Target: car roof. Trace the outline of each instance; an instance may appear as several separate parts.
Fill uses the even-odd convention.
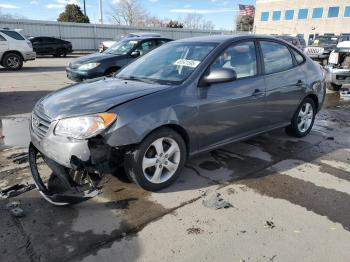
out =
[[[202,42],[215,43],[219,43],[230,42],[235,40],[248,39],[265,38],[273,40],[277,39],[276,38],[268,35],[250,34],[237,34],[233,35],[218,35],[204,36],[188,38],[178,40],[175,42]]]
[[[161,37],[162,36],[156,33],[148,32],[134,32],[127,34],[131,36],[132,35],[136,37],[149,36]]]
[[[164,39],[173,40],[171,39],[166,37],[156,36],[141,36],[137,37],[125,37],[120,40],[136,40],[134,41],[142,40],[157,39]]]

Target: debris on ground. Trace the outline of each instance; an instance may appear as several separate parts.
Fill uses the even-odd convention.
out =
[[[187,234],[200,234],[204,232],[205,231],[200,228],[191,227],[193,228],[188,228],[187,230]]]
[[[21,202],[15,201],[13,201],[11,202],[6,205],[6,209],[12,209],[18,207],[19,207],[20,203]]]
[[[222,198],[220,193],[215,193],[208,197],[208,198],[203,200],[202,202],[204,206],[209,208],[216,209],[220,209],[224,208],[225,209],[233,207],[234,206],[230,203],[226,201]]]
[[[275,225],[273,221],[269,221],[267,220],[265,224],[265,227],[267,227],[271,229],[272,229],[276,226]]]
[[[327,140],[334,140],[334,137],[327,137]]]
[[[15,184],[15,185],[8,187],[0,191],[0,197],[3,198],[10,198],[16,196],[17,196],[30,190],[34,188],[35,186],[32,184]]]
[[[17,164],[21,164],[28,161],[28,153],[24,152],[22,153],[18,153],[14,154],[7,158],[10,159],[11,159],[13,163]]]
[[[346,88],[345,88],[341,90],[340,94],[340,98],[346,99],[350,99],[350,89]]]
[[[25,214],[24,210],[21,208],[20,207],[20,202],[16,201],[13,201],[7,204],[5,209],[10,211],[9,212],[15,217],[23,217]]]
[[[14,207],[16,208],[10,209],[10,212],[13,216],[18,217],[23,217],[24,215],[24,210],[19,207]]]

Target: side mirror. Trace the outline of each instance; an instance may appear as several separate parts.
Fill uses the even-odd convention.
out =
[[[229,82],[233,81],[237,79],[237,74],[235,71],[235,70],[227,68],[223,68],[221,69],[217,69],[211,70],[211,71],[208,75],[204,75],[200,81],[199,84],[199,86],[207,86],[212,84],[219,83]]]
[[[140,51],[136,50],[131,53],[131,57],[135,58],[140,56]]]

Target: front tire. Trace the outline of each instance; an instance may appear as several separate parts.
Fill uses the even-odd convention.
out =
[[[291,124],[291,125],[287,127],[287,133],[292,136],[300,138],[305,136],[308,135],[311,130],[313,126],[316,114],[316,106],[312,98],[305,98],[299,106],[292,119]]]
[[[23,60],[21,56],[15,53],[9,53],[4,56],[3,63],[4,67],[8,68],[8,69],[16,71],[21,69],[23,65]]]
[[[139,144],[135,150],[126,157],[125,162],[125,170],[129,178],[145,190],[152,191],[160,190],[174,183],[181,173],[186,160],[187,151],[185,143],[182,137],[175,131],[169,128],[162,128],[155,131],[149,135]]]

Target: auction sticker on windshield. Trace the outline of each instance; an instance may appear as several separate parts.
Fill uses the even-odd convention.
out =
[[[198,66],[200,63],[200,61],[195,60],[179,59],[175,61],[174,65],[185,66],[194,68]]]

